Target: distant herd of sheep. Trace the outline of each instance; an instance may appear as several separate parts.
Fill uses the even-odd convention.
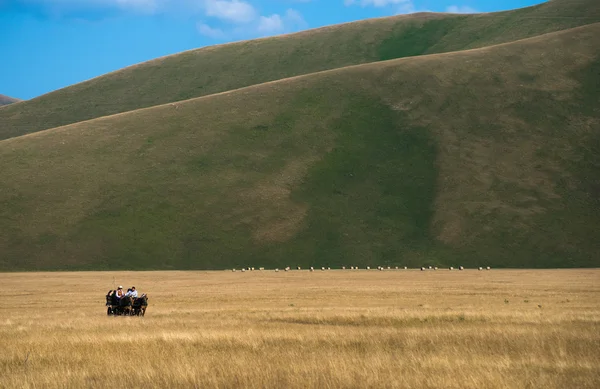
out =
[[[381,266],[377,266],[377,270],[381,271],[388,270],[406,270],[409,268],[405,266],[401,268],[401,267],[396,266],[393,268],[389,266],[385,267]],[[263,267],[259,267],[257,270],[253,267],[248,267],[246,268],[241,268],[241,272],[258,270],[259,271],[263,271],[266,269]],[[341,270],[358,270],[361,268],[357,266],[351,266],[348,268],[342,265]],[[429,266],[427,267],[421,267],[420,269],[421,271],[432,270],[438,270],[437,266],[433,267]],[[480,267],[476,268],[480,271],[485,270],[491,270],[491,267],[487,266],[486,268]],[[322,271],[331,270],[331,267],[321,267],[320,270]],[[291,267],[286,267],[281,270],[287,272],[291,270]],[[316,270],[312,265],[308,270],[312,272]],[[461,271],[466,269],[462,266],[459,266],[457,269]],[[366,266],[365,269],[367,270],[371,270],[371,266]],[[274,271],[279,273],[280,269],[279,268],[275,268]],[[455,267],[449,267],[448,270],[455,270]],[[297,267],[296,270],[302,270],[302,267]],[[234,268],[232,271],[235,272],[238,270]]]

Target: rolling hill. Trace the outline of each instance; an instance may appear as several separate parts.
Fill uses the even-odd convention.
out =
[[[352,65],[412,56],[469,49],[507,42],[600,21],[600,2],[596,0],[554,0],[537,6],[507,12],[473,15],[421,14],[384,18],[334,26],[283,36],[204,48],[154,60],[99,77],[40,97],[19,105],[0,110],[0,140],[42,130],[113,114],[217,93],[289,77]]]
[[[15,103],[21,101],[18,99],[12,98],[8,96],[2,95],[0,93],[0,106],[3,106]]]
[[[600,266],[600,61],[600,22],[501,45],[441,54],[415,56],[336,69],[104,117],[0,141],[0,231],[0,270],[58,269],[197,269],[249,266],[271,266],[423,264],[510,267],[559,267]],[[70,96],[95,91],[100,100],[115,77],[138,74],[136,93],[123,91],[122,110],[154,103],[143,99],[154,91],[153,102],[174,98],[174,92],[140,82],[144,69],[167,73],[171,57],[117,73],[20,105],[34,112],[43,104],[65,104]],[[567,4],[593,4],[558,0],[539,7],[515,12],[536,12]],[[294,36],[241,44],[258,45],[284,41]],[[64,117],[79,120],[93,111],[74,116],[76,109]],[[263,75],[234,84],[258,82]],[[137,105],[132,97],[138,92],[142,101]],[[178,58],[191,58],[200,52],[191,52]],[[473,41],[460,48],[478,45]],[[219,89],[232,87],[221,82]]]

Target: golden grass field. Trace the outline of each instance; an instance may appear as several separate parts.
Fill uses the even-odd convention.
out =
[[[66,273],[0,273],[0,387],[5,388],[110,388],[194,387],[201,388],[517,388],[600,388],[600,270],[543,270],[439,271],[393,270],[259,272],[88,272]],[[103,297],[113,286],[113,280],[127,287],[133,285],[150,296],[146,317],[106,317]]]

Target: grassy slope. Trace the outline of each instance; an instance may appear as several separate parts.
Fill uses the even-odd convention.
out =
[[[493,14],[467,15],[424,14],[378,19],[324,28],[291,35],[206,48],[155,60],[100,77],[32,100],[26,103],[0,110],[0,140],[11,137],[120,112],[202,96],[302,74],[387,59],[467,49],[516,40],[536,35],[600,21],[600,3],[596,0],[556,0],[542,5],[514,11]]]
[[[0,106],[8,105],[20,101],[19,99],[12,98],[8,96],[2,95],[0,93]]]
[[[6,184],[0,192],[0,269],[113,268],[213,268],[248,265],[259,266],[369,264],[447,264],[542,267],[549,266],[600,266],[600,160],[599,109],[600,23],[518,42],[477,50],[388,61],[337,70],[251,87],[228,93],[126,113],[10,139],[0,142],[0,181]]]

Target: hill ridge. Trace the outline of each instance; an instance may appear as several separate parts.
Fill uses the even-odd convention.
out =
[[[16,103],[22,101],[22,100],[14,98],[4,95],[0,94],[0,108],[4,106]]]
[[[178,101],[170,102],[104,116],[65,125],[5,139],[0,139],[0,143],[24,137],[34,136],[39,134],[72,126],[99,120],[119,117],[133,113],[146,111],[161,107],[177,106],[214,97],[258,89],[264,87],[325,74],[334,73],[347,70],[381,66],[387,66],[407,61],[411,61],[430,60],[439,57],[450,57],[450,56],[481,52],[499,47],[503,47],[525,42],[534,42],[537,40],[543,40],[553,36],[567,35],[578,30],[584,30],[593,26],[600,26],[600,22],[590,24],[569,29],[553,32],[509,42],[501,43],[494,45],[451,52],[427,54],[418,56],[392,59],[352,65],[284,78],[225,91]]]
[[[294,34],[196,49],[143,63],[86,81],[34,99],[19,107],[0,110],[0,138],[6,138],[116,113],[188,99],[304,74],[358,64],[439,52],[449,52],[516,40],[548,32],[562,30],[600,19],[600,5],[590,0],[579,2],[563,0],[512,11],[472,15],[422,14],[417,17],[387,18],[348,23]],[[529,19],[532,15],[541,16],[555,15],[558,9],[563,15],[573,15],[577,18],[541,22],[537,19]],[[570,14],[563,10],[566,4]]]

